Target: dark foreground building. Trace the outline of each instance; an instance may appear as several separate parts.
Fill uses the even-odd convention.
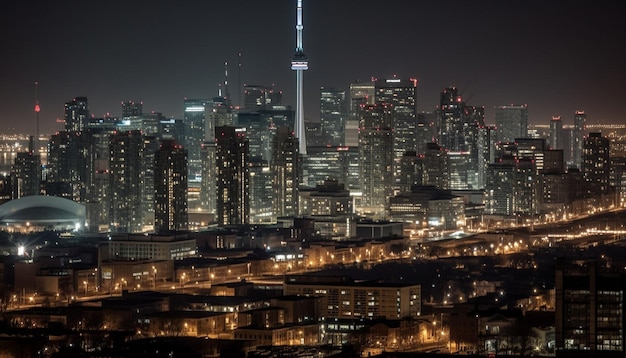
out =
[[[556,291],[556,345],[558,357],[624,357],[626,352],[625,347],[625,334],[624,327],[625,317],[624,306],[625,302],[626,274],[622,265],[606,266],[599,262],[594,261],[570,263],[563,261],[558,261],[556,269],[555,287]]]

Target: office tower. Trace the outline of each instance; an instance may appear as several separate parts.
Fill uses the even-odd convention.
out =
[[[187,179],[187,150],[183,149],[181,145],[177,144],[171,139],[161,140],[160,148],[156,151],[155,156],[154,174],[155,204],[154,210],[155,214],[154,229],[157,233],[163,232],[188,230]]]
[[[437,115],[436,112],[423,112],[417,114],[416,141],[416,154],[421,155],[425,154],[426,148],[426,144],[432,142],[436,141],[437,137],[436,133],[437,125],[435,124]]]
[[[481,140],[480,135],[480,131],[484,126],[484,107],[480,106],[469,106],[465,105],[462,109],[462,130],[464,141],[462,153],[467,153],[468,187],[470,189],[478,189],[484,187],[480,184],[481,176],[480,171],[481,161],[483,158],[480,149],[480,144]]]
[[[232,126],[234,123],[234,114],[227,98],[219,96],[213,98],[209,104],[209,109],[207,116],[208,121],[206,122],[211,125],[212,125],[213,131],[205,130],[207,137],[214,133],[215,127],[220,126]]]
[[[562,149],[556,150],[549,149],[544,151],[543,156],[543,168],[542,173],[565,173],[564,151]]]
[[[131,131],[127,132],[117,132],[111,136],[110,147],[110,161],[109,166],[110,174],[109,178],[110,182],[111,198],[110,216],[111,220],[110,226],[111,232],[130,233],[143,231],[143,214],[144,204],[142,196],[144,183],[143,173],[144,155],[144,139],[140,131]]]
[[[456,87],[445,88],[441,93],[439,109],[440,119],[440,123],[439,144],[451,151],[466,151],[464,131],[464,124],[462,119],[464,103]]]
[[[515,169],[513,187],[513,214],[523,219],[529,220],[533,220],[539,211],[539,204],[540,200],[539,189],[539,178],[535,163],[532,159],[526,158],[518,158],[515,163]]]
[[[336,146],[341,146],[345,144],[345,123],[347,115],[346,112],[346,91],[342,89],[322,87],[320,91],[320,119],[322,139],[325,145]]]
[[[237,125],[246,128],[246,133],[249,143],[250,158],[256,160],[264,160],[269,161],[271,154],[271,139],[272,133],[270,129],[272,123],[270,123],[270,117],[260,112],[256,111],[254,112],[239,112],[237,115]]]
[[[35,145],[34,139],[31,135],[29,143],[29,150],[26,152],[18,152],[11,170],[12,199],[17,199],[25,196],[38,195],[40,194],[41,173],[41,163],[39,154],[35,152],[34,144]]]
[[[565,133],[563,127],[563,123],[560,116],[553,116],[550,122],[550,130],[549,145],[551,149],[564,149],[564,137]]]
[[[183,120],[179,119],[169,118],[171,119],[160,119],[159,124],[158,137],[164,139],[173,139],[177,143],[184,143],[184,125]]]
[[[296,71],[296,114],[294,128],[295,136],[298,140],[299,144],[299,152],[302,156],[307,154],[307,144],[305,134],[304,114],[303,103],[303,72],[308,69],[308,59],[303,51],[303,33],[302,10],[302,0],[297,0],[297,22],[296,27],[297,33],[295,54],[291,62],[291,69]]]
[[[611,156],[611,173],[610,184],[614,189],[616,193],[616,198],[618,201],[617,205],[623,207],[626,197],[626,157],[617,157]]]
[[[565,170],[565,166],[563,150],[546,150],[544,153],[544,167],[540,174],[540,190],[539,194],[541,199],[539,202],[540,208],[539,212],[544,215],[549,220],[555,220],[562,217],[566,212],[566,208],[571,202],[569,198]]]
[[[401,167],[400,171],[402,174],[399,181],[399,186],[398,188],[400,193],[409,192],[415,185],[421,186],[423,185],[424,161],[424,155],[418,155],[414,152],[405,152],[399,164]]]
[[[298,213],[298,190],[300,165],[297,139],[289,127],[282,126],[278,128],[272,142],[272,158],[270,164],[270,170],[273,174],[272,184],[273,190],[273,202],[274,214],[276,217],[289,216],[296,216]]]
[[[217,179],[216,207],[217,221],[218,225],[227,225],[248,224],[250,211],[249,198],[249,154],[248,141],[245,128],[241,127],[224,126],[220,126],[215,129],[216,137],[216,157]]]
[[[259,85],[248,85],[247,83],[244,87],[244,109],[249,110],[258,110],[265,109],[267,105],[269,100],[268,96],[269,94],[269,90],[267,87]]]
[[[322,136],[322,128],[320,122],[305,121],[305,129],[307,141],[307,156],[308,154],[308,146],[321,146],[325,145],[324,140]]]
[[[65,130],[69,132],[80,132],[84,130],[89,117],[88,101],[87,97],[76,97],[71,101],[65,102]]]
[[[513,191],[515,176],[515,166],[509,163],[493,163],[488,164],[486,178],[486,187],[485,185],[487,199],[486,208],[486,213],[492,215],[510,216],[513,212]]]
[[[159,112],[154,112],[149,113],[144,113],[139,117],[140,121],[140,129],[144,135],[148,136],[152,136],[160,138],[162,133],[162,122],[166,121],[166,118]],[[182,140],[176,143],[183,143]]]
[[[45,187],[45,191],[47,195],[51,195],[73,199],[72,192],[72,188],[73,184],[76,179],[75,156],[75,151],[72,150],[70,138],[71,134],[65,131],[61,131],[51,135],[50,141],[48,145],[48,156],[47,171]]]
[[[216,182],[217,178],[216,155],[216,145],[215,141],[203,143],[201,151],[203,167],[200,191],[200,209],[205,212],[212,214],[216,214]]]
[[[496,129],[492,126],[482,126],[478,128],[478,153],[479,151],[478,160],[478,182],[477,184],[478,188],[485,188],[487,167],[489,163],[493,163],[495,159],[495,141]]]
[[[606,194],[609,190],[610,167],[609,150],[609,142],[608,138],[602,136],[601,133],[593,132],[588,135],[584,140],[583,144],[582,159],[582,173],[587,186],[587,193],[592,195],[595,194]]]
[[[449,151],[445,153],[447,154],[448,183],[448,189],[453,190],[466,190],[474,188],[470,182],[470,177],[473,172],[470,168],[471,161],[469,152],[461,152]]]
[[[394,159],[399,161],[405,151],[416,151],[416,134],[417,120],[416,103],[417,79],[377,79],[375,82],[375,103],[380,104],[392,104],[392,122],[391,127],[394,133],[394,143],[393,147]]]
[[[206,114],[207,100],[203,99],[184,99],[184,133],[185,139],[183,143],[184,148],[188,150],[188,169],[189,173],[188,178],[188,182],[196,182],[196,178],[200,178],[202,170],[202,162],[200,154],[201,146],[206,140],[206,133],[205,128],[207,119]]]
[[[513,147],[512,146],[514,152],[513,155],[519,159],[527,159],[532,160],[532,162],[535,167],[537,172],[543,171],[544,167],[544,154],[548,148],[547,148],[545,138],[516,138]]]
[[[311,187],[321,184],[327,179],[333,179],[341,183],[346,185],[348,189],[353,190],[359,187],[358,156],[358,147],[337,147],[315,146],[309,147],[307,157],[302,161],[303,172],[307,174],[307,178],[303,180]]]
[[[271,172],[270,165],[268,161],[257,158],[250,161],[250,224],[264,224],[275,223],[274,208],[274,198],[273,181],[274,173]]]
[[[556,263],[555,288],[555,321],[556,357],[623,357],[626,352],[625,321],[624,315],[626,284],[626,276],[621,265],[603,265],[602,261],[567,262],[561,258]]]
[[[85,200],[85,204],[87,208],[87,230],[91,232],[105,231],[109,229],[111,200],[110,195],[110,136],[116,132],[115,121],[110,121],[104,120],[96,125],[90,126],[88,130],[82,134],[83,141],[88,155],[86,175],[84,180],[86,191]],[[150,184],[150,189],[154,186]]]
[[[392,126],[392,111],[393,105],[387,103],[383,104],[379,103],[374,105],[365,105],[361,114],[359,137],[359,154],[362,197],[362,205],[365,211],[380,214],[384,213],[384,209],[388,198],[392,195],[393,173],[393,161],[394,157],[393,148],[394,140]]]
[[[586,116],[585,112],[580,110],[576,110],[574,118],[574,128],[572,132],[571,148],[571,152],[572,164],[576,167],[580,169],[582,165],[582,155],[583,151],[584,135]]]
[[[513,142],[515,138],[526,138],[528,135],[527,131],[528,123],[528,109],[526,104],[520,105],[500,106],[495,108],[495,117],[497,132],[497,142]]]
[[[358,132],[360,117],[360,112],[363,105],[370,104],[374,104],[375,94],[374,82],[356,82],[350,84],[349,90],[348,109],[348,116],[345,127],[345,138],[344,142],[346,146],[353,147],[358,146]]]
[[[424,162],[423,185],[436,187],[440,189],[449,189],[449,182],[448,157],[445,148],[441,147],[437,143],[427,143],[425,155],[424,156]]]
[[[121,116],[122,118],[131,117],[138,117],[143,115],[142,107],[144,102],[124,101],[121,104]]]

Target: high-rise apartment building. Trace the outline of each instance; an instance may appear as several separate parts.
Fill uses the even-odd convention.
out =
[[[41,171],[41,162],[39,154],[34,151],[34,140],[32,136],[31,137],[28,151],[18,153],[11,168],[11,175],[12,193],[11,195],[12,199],[17,199],[25,196],[36,195],[40,195]]]
[[[160,148],[156,151],[154,161],[154,187],[155,191],[154,204],[154,210],[155,216],[154,227],[155,233],[188,230],[187,174],[187,151],[180,145],[169,139],[161,141]]]
[[[270,164],[270,169],[273,174],[272,184],[273,190],[273,202],[274,214],[276,217],[287,216],[296,216],[298,213],[298,195],[300,164],[298,148],[298,140],[291,128],[283,126],[278,128],[272,142],[272,158]]]
[[[500,106],[495,108],[495,117],[497,132],[497,142],[513,142],[515,138],[526,138],[528,135],[528,108],[526,104],[522,105],[516,105]]]
[[[320,119],[322,139],[325,145],[336,146],[341,146],[345,144],[345,128],[347,116],[346,109],[346,91],[343,89],[322,87],[320,91]]]
[[[217,178],[216,155],[216,145],[215,141],[203,143],[201,150],[203,165],[202,170],[202,175],[200,191],[200,209],[205,212],[212,214],[215,214],[216,210],[216,188]]]
[[[250,191],[249,189],[250,196],[249,200],[250,204],[250,224],[267,224],[276,222],[274,212],[274,192],[273,183],[274,173],[272,173],[269,162],[258,158],[251,158],[250,163]]]
[[[250,211],[249,198],[249,153],[248,140],[246,136],[246,129],[242,127],[220,126],[215,128],[216,138],[216,168],[217,172],[216,197],[216,217],[218,225],[248,224]]]
[[[587,187],[587,193],[591,195],[596,194],[603,194],[608,193],[609,189],[610,170],[609,143],[609,139],[596,132],[592,132],[584,139],[582,155],[582,171]]]
[[[345,127],[345,138],[344,142],[346,146],[354,147],[358,146],[358,132],[360,117],[360,112],[364,105],[370,104],[368,105],[374,104],[375,96],[375,87],[373,82],[356,82],[350,84],[349,90],[348,109],[348,116]]]
[[[144,204],[143,198],[144,176],[144,138],[140,131],[129,131],[127,132],[117,132],[111,136],[110,147],[110,162],[109,166],[110,174],[109,178],[111,194],[110,201],[111,205],[110,210],[110,228],[112,232],[123,233],[143,232]]]
[[[84,130],[87,126],[87,122],[90,116],[89,117],[88,101],[87,97],[76,97],[71,101],[65,102],[65,130],[69,132],[80,132]]]
[[[362,205],[366,211],[375,213],[384,213],[385,206],[388,198],[392,195],[393,173],[393,150],[394,136],[392,128],[392,117],[393,105],[386,103],[380,103],[373,105],[365,105],[361,114],[359,137],[359,156],[362,197]]]

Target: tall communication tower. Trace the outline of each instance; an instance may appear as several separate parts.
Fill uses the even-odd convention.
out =
[[[35,84],[35,101],[36,103],[34,107],[34,110],[36,114],[36,131],[33,146],[33,154],[39,154],[39,118],[40,106],[38,100],[38,81],[36,81]]]
[[[295,136],[299,141],[299,151],[301,155],[307,155],[304,120],[303,99],[303,71],[308,70],[308,59],[304,53],[303,48],[303,43],[302,4],[303,0],[297,0],[297,23],[296,27],[297,33],[297,43],[294,56],[291,62],[291,69],[296,71],[296,96],[297,94],[296,105],[295,132]]]

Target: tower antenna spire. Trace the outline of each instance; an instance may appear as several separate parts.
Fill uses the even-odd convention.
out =
[[[242,104],[241,103],[241,96],[242,94],[241,90],[242,78],[241,76],[242,72],[242,54],[238,52],[238,95],[237,99],[238,103],[237,102],[239,108],[241,108]]]
[[[39,150],[38,144],[39,138],[39,118],[40,106],[38,100],[38,81],[35,81],[34,86],[35,84],[35,99],[36,105],[35,103],[34,109],[36,116],[36,131],[33,146],[34,148],[31,150],[35,153],[32,154],[37,154]]]
[[[226,61],[224,62],[225,70],[225,74],[224,89],[226,100],[230,108],[230,102],[231,104],[230,98],[230,94],[228,88],[228,61]]]
[[[304,120],[303,99],[303,71],[308,70],[308,59],[304,53],[303,48],[303,23],[302,18],[303,4],[303,0],[297,0],[297,11],[296,18],[297,22],[296,27],[296,45],[295,54],[291,62],[291,69],[296,71],[296,115],[294,129],[296,138],[298,138],[299,144],[299,151],[301,155],[307,155]]]

